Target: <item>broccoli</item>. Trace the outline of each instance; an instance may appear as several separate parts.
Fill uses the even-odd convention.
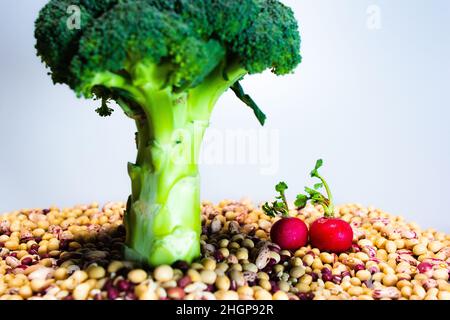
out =
[[[51,0],[42,8],[35,24],[36,47],[38,55],[49,68],[54,83],[66,84],[80,97],[101,99],[101,106],[96,110],[102,117],[112,113],[111,102],[115,102],[136,124],[137,160],[127,166],[131,182],[131,195],[128,200],[124,221],[127,235],[125,253],[127,258],[151,265],[170,264],[181,260],[190,262],[200,255],[200,236],[201,232],[199,172],[197,162],[201,143],[214,106],[224,92],[231,88],[248,107],[252,108],[259,121],[264,125],[265,115],[238,82],[246,75],[260,73],[268,69],[278,76],[291,73],[301,61],[298,24],[291,9],[276,0]],[[67,8],[74,5],[80,8],[80,29],[67,28]]]

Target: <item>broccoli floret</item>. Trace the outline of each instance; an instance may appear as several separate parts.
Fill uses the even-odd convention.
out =
[[[136,161],[128,165],[132,192],[129,198],[124,222],[127,230],[126,256],[152,265],[169,264],[179,260],[191,261],[200,254],[200,192],[197,159],[201,143],[214,106],[221,95],[231,88],[239,99],[252,109],[260,122],[264,124],[265,116],[250,96],[246,94],[239,82],[245,75],[259,73],[269,69],[278,76],[292,72],[301,61],[298,25],[292,10],[275,0],[51,0],[41,11],[35,25],[36,47],[38,54],[49,68],[54,82],[67,84],[77,95],[101,100],[101,106],[95,110],[102,116],[108,116],[113,111],[108,102],[117,102],[127,116],[135,121],[137,128],[136,140],[138,152]],[[74,5],[80,9],[80,28],[68,28],[68,7]]]

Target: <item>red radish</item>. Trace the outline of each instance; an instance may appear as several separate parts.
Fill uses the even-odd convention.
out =
[[[324,208],[325,216],[313,222],[310,227],[310,238],[312,246],[317,248],[321,251],[325,251],[337,253],[345,252],[352,247],[353,235],[353,231],[350,224],[340,219],[334,218],[334,208],[332,195],[329,187],[326,181],[318,172],[318,170],[323,164],[323,160],[318,160],[314,169],[311,173],[311,177],[320,179],[321,182],[315,185],[314,189],[308,188],[304,188],[309,195],[298,194],[296,203],[297,207],[304,207],[309,199],[314,204],[320,204]],[[327,197],[318,191],[316,191],[322,187],[326,189]]]
[[[345,252],[351,248],[353,237],[353,231],[350,225],[346,222],[340,219],[323,217],[311,223],[310,232],[310,237],[312,246],[317,248],[321,251],[325,251],[337,253]]]
[[[297,218],[289,217],[291,218],[283,218],[276,222],[272,227],[270,232],[271,240],[285,250],[295,250],[305,246],[308,240],[308,229],[306,224],[301,220]]]
[[[295,250],[306,245],[308,238],[308,229],[306,224],[302,220],[293,217],[289,217],[289,209],[285,194],[285,190],[289,187],[283,182],[278,183],[274,189],[280,194],[272,204],[266,203],[262,206],[263,211],[269,216],[274,217],[281,215],[283,217],[275,223],[273,225],[270,232],[271,240],[285,250]]]

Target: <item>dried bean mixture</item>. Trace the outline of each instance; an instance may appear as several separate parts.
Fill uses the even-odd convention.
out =
[[[282,250],[268,238],[270,229],[277,218],[271,218],[247,201],[236,202],[223,201],[216,206],[208,202],[203,203],[202,210],[203,233],[201,238],[202,258],[190,264],[180,261],[171,266],[165,265],[150,269],[123,260],[121,252],[125,236],[123,224],[124,203],[108,203],[101,209],[96,203],[61,210],[57,208],[20,210],[0,216],[0,299],[14,300],[29,299],[96,300],[175,299],[312,300],[335,299],[380,300],[450,300],[449,268],[450,256],[450,235],[432,229],[422,230],[417,224],[405,222],[402,217],[390,215],[380,210],[353,204],[336,207],[336,216],[350,223],[354,232],[353,250],[338,255],[320,251],[308,246],[293,252]],[[323,215],[322,207],[309,205],[300,211],[291,210],[290,214],[304,220],[308,225]]]

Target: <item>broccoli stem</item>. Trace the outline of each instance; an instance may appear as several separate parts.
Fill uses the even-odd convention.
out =
[[[137,86],[136,78],[129,92],[142,109],[138,116],[133,116],[137,129],[136,140],[138,152],[135,164],[129,162],[128,171],[131,179],[132,193],[129,198],[124,221],[127,233],[125,253],[126,258],[154,266],[173,263],[179,260],[190,262],[200,255],[201,218],[200,213],[200,180],[198,166],[200,147],[214,106],[221,95],[247,72],[236,65],[229,68],[229,79],[222,78],[223,70],[215,70],[203,84],[186,92],[176,93],[170,88],[155,87],[153,82],[143,81]],[[120,82],[114,74],[114,83],[121,84],[115,88],[127,90],[130,86]],[[130,109],[122,100],[120,104],[126,114],[130,116]],[[111,83],[111,78],[106,77],[104,83]]]

